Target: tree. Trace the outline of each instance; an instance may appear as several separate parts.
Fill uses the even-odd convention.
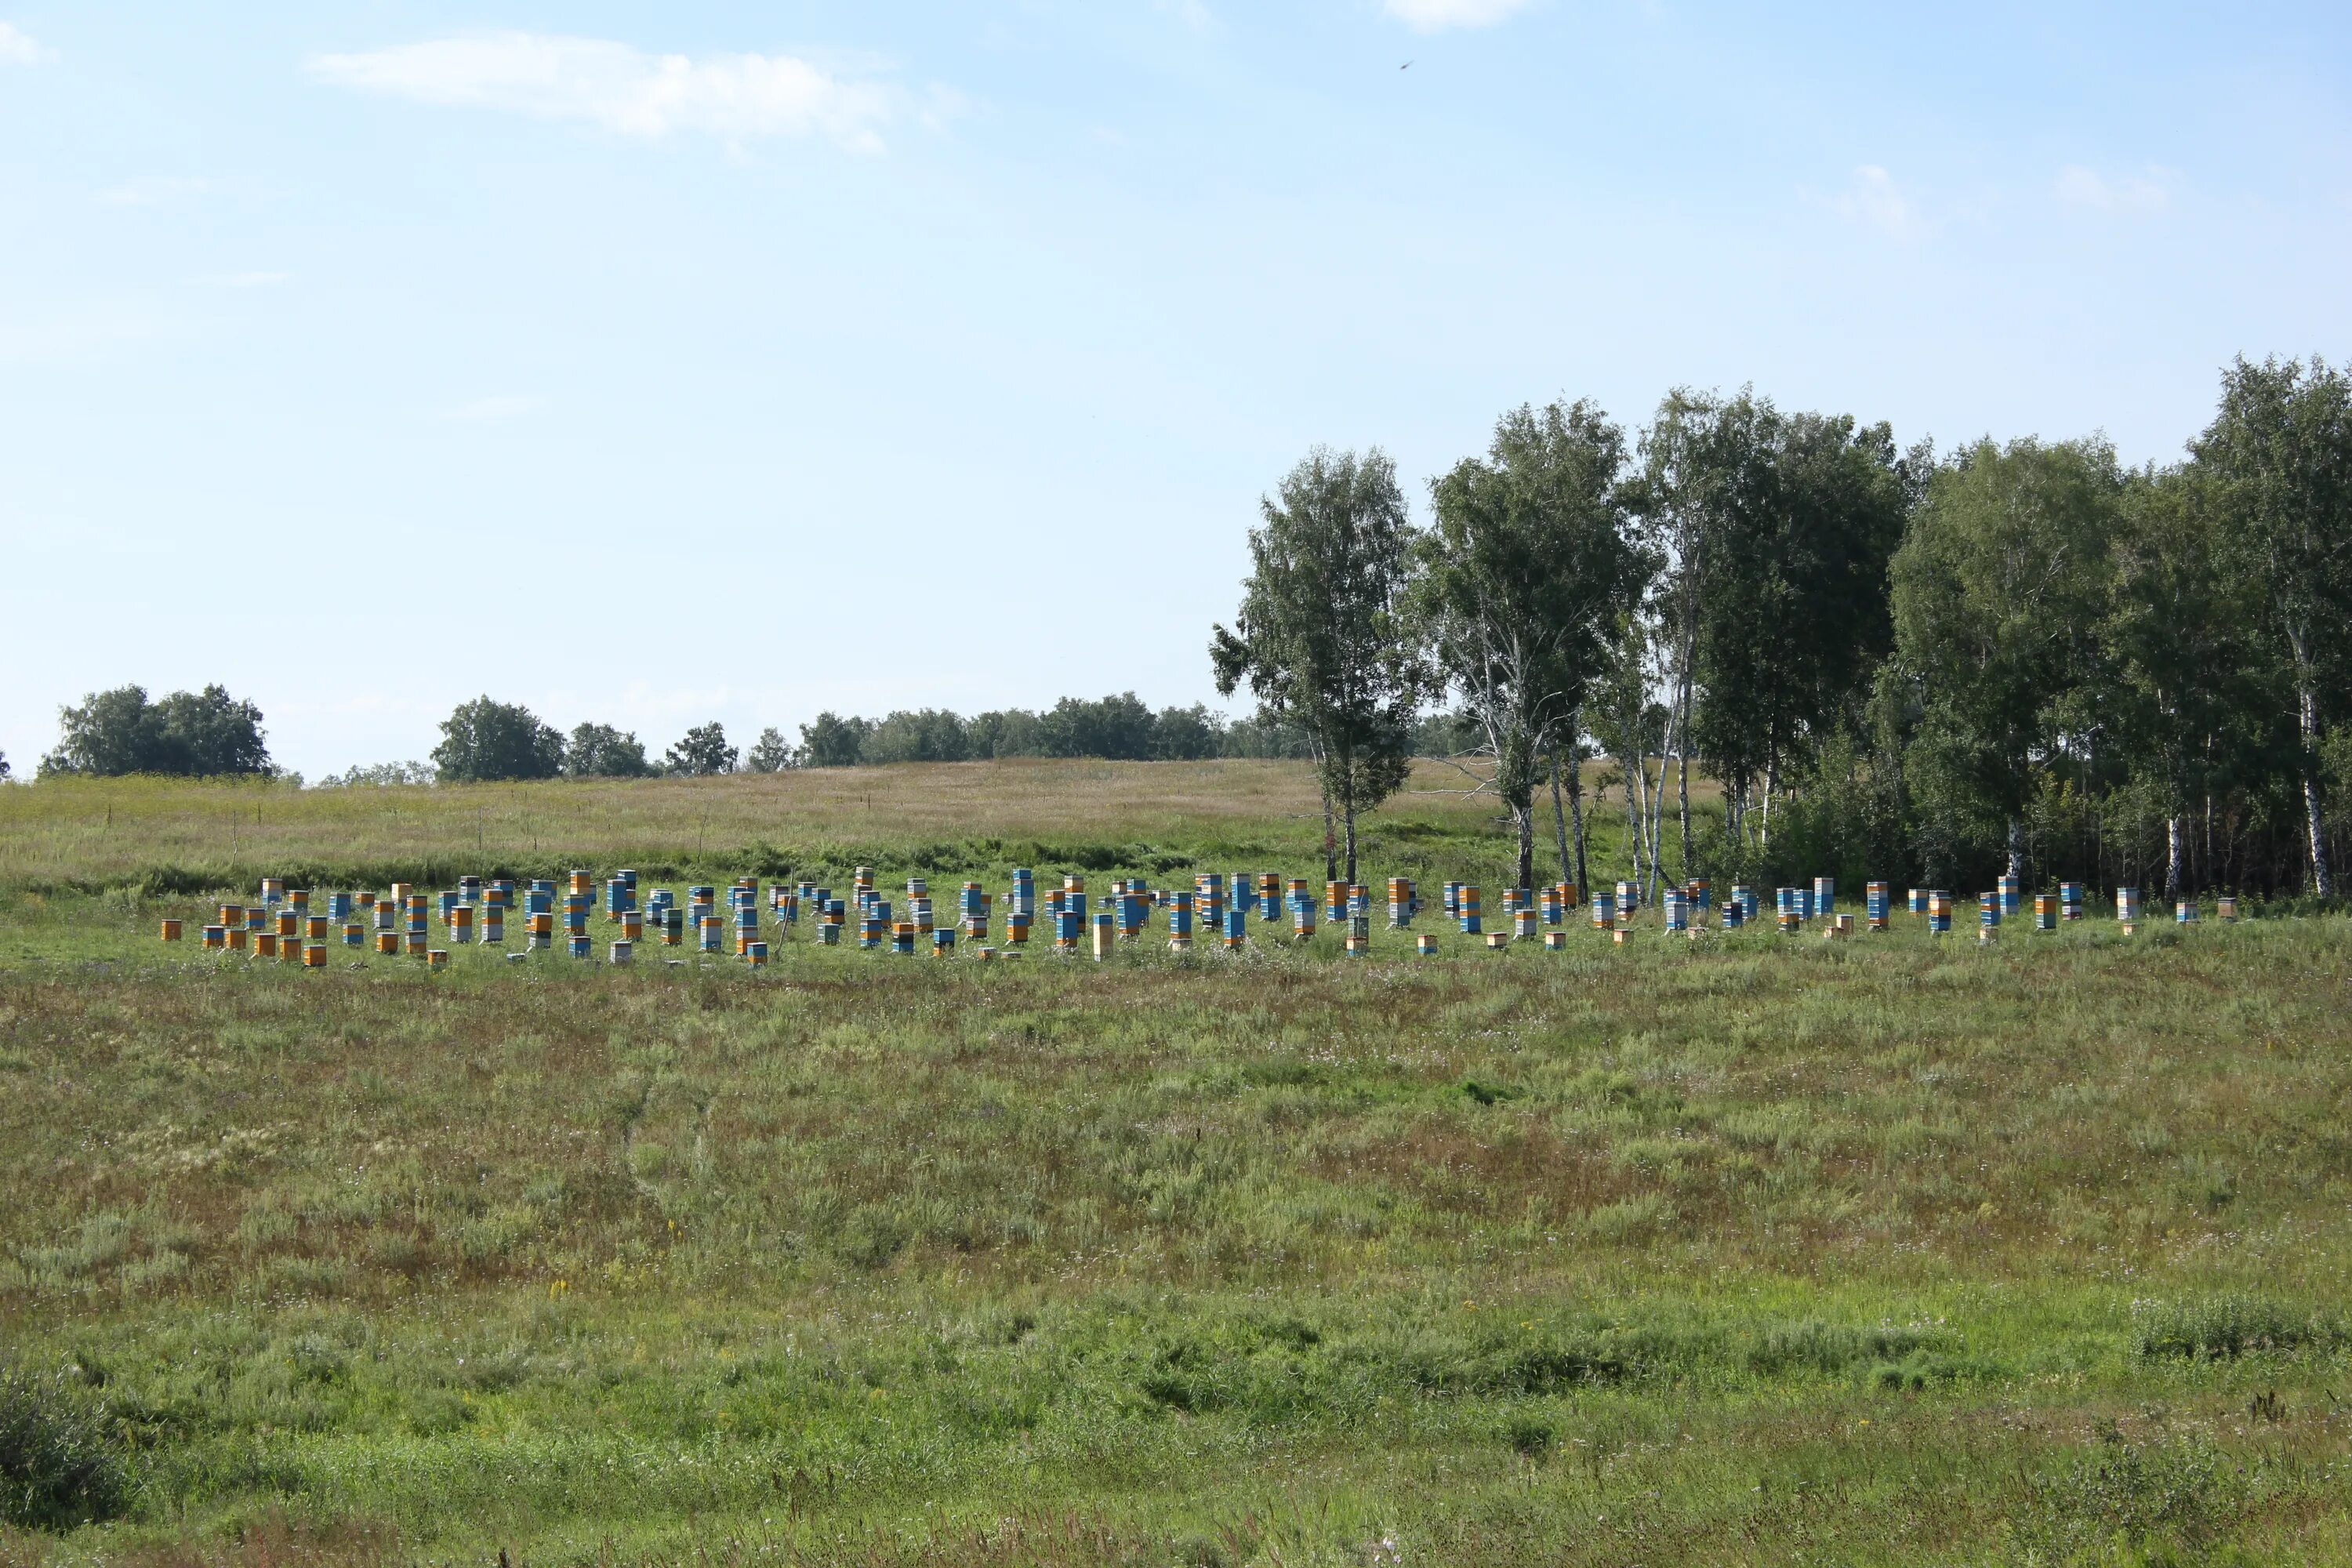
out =
[[[643,745],[633,732],[623,732],[611,726],[585,721],[573,730],[564,752],[563,772],[568,776],[582,778],[600,777],[628,778],[648,776],[653,771]]]
[[[738,763],[738,752],[727,742],[722,724],[717,721],[689,729],[681,740],[669,748],[665,760],[666,772],[685,776],[712,776],[733,772]]]
[[[1253,567],[1233,629],[1213,626],[1211,649],[1219,693],[1229,696],[1246,679],[1266,717],[1296,725],[1311,738],[1327,807],[1336,805],[1345,828],[1345,879],[1358,879],[1357,818],[1401,788],[1409,772],[1412,727],[1430,678],[1404,626],[1401,604],[1409,580],[1412,531],[1391,459],[1375,447],[1362,457],[1318,447],[1283,479],[1277,499],[1262,500],[1263,524],[1249,536]],[[1327,836],[1327,872],[1333,870]]]
[[[1493,789],[1510,815],[1517,835],[1517,886],[1533,884],[1534,795],[1561,742],[1576,733],[1588,690],[1605,659],[1607,636],[1634,579],[1635,561],[1617,487],[1626,455],[1622,432],[1588,402],[1513,410],[1498,421],[1487,458],[1466,458],[1431,485],[1436,522],[1416,545],[1422,574],[1413,595],[1414,610],[1445,678],[1459,690],[1494,762]]]
[[[175,692],[152,704],[142,688],[133,685],[87,696],[82,704],[62,709],[60,746],[42,762],[43,773],[74,773],[103,776],[152,773],[188,776],[265,776],[273,773],[261,726],[263,715],[253,703],[234,699],[219,685],[207,685],[201,693]]]
[[[780,730],[771,725],[763,729],[754,744],[746,754],[744,763],[746,771],[755,773],[776,773],[793,768],[798,764],[797,753]]]
[[[863,743],[873,726],[866,721],[854,716],[845,719],[827,710],[821,713],[813,722],[800,726],[802,759],[805,767],[822,768],[854,766],[861,762]]]
[[[0,751],[0,781],[5,781],[10,776],[11,768],[5,752]]]
[[[1223,736],[1223,721],[1207,710],[1204,704],[1195,704],[1189,708],[1168,707],[1160,710],[1152,721],[1150,756],[1156,760],[1198,760],[1218,756]]]
[[[1041,721],[1035,712],[1021,709],[985,711],[973,717],[966,727],[971,756],[983,759],[1045,755]]]
[[[1147,760],[1152,753],[1154,719],[1152,713],[1133,691],[1090,701],[1065,697],[1039,718],[1041,742],[1045,754],[1057,757],[1092,757],[1108,760]]]
[[[2102,686],[2098,632],[2109,598],[2109,573],[2123,482],[2112,448],[2100,439],[2046,445],[2026,438],[2000,447],[1987,439],[1936,476],[1891,566],[1892,611],[1898,658],[1916,690],[1921,710],[1907,772],[1944,814],[1948,842],[2006,837],[2008,874],[2023,875],[2023,818],[2037,769],[2053,765],[2086,741],[2084,699]]]
[[[2178,472],[2135,475],[2126,487],[2111,606],[2100,630],[2113,679],[2110,701],[2115,751],[2132,773],[2162,799],[2166,829],[2166,898],[2189,895],[2187,823],[2197,804],[2232,790],[2261,773],[2277,739],[2265,721],[2292,709],[2292,690],[2259,634],[2261,598],[2247,581],[2217,569],[2218,535],[2211,509],[2200,505],[2194,477]]]
[[[1748,805],[1762,781],[1763,841],[1768,841],[1771,805],[1780,784],[1835,730],[1861,731],[1875,672],[1892,649],[1887,574],[1910,505],[1905,467],[1887,425],[1860,426],[1852,416],[1783,413],[1745,395],[1725,405],[1706,458],[1714,465],[1707,576],[1698,594],[1691,672],[1697,699],[1682,751],[1707,757],[1726,785],[1727,827],[1737,843],[1748,843]]]
[[[318,781],[318,788],[387,787],[404,785],[429,785],[436,782],[436,771],[431,764],[417,760],[364,765],[354,764],[339,774],[330,773]]]
[[[2335,880],[2325,831],[2320,763],[2329,721],[2326,701],[2352,668],[2352,377],[2317,359],[2251,364],[2242,357],[2224,374],[2221,403],[2212,424],[2192,447],[2196,465],[2217,506],[2221,560],[2259,590],[2270,634],[2284,647],[2293,671],[2298,727],[2305,752],[2300,769],[2308,863],[2315,892],[2333,897]]]
[[[441,781],[475,782],[550,778],[556,776],[563,765],[563,737],[522,706],[498,703],[485,695],[457,707],[441,726],[443,739],[430,755]]]
[[[1636,879],[1657,875],[1662,856],[1658,826],[1670,757],[1679,759],[1677,784],[1681,853],[1686,875],[1691,853],[1688,769],[1698,646],[1717,537],[1727,528],[1740,482],[1753,471],[1758,424],[1771,415],[1769,402],[1759,404],[1745,392],[1730,401],[1678,388],[1666,397],[1642,439],[1643,471],[1628,496],[1643,526],[1653,589],[1644,618],[1632,624],[1630,638],[1620,647],[1616,685],[1620,744],[1633,744],[1632,754],[1622,754]],[[1664,724],[1657,733],[1659,771],[1654,789],[1647,775],[1648,727],[1635,720],[1647,704],[1645,689],[1627,707],[1627,693],[1657,680],[1666,696]],[[1644,643],[1654,644],[1658,668],[1651,670]]]
[[[41,772],[110,776],[169,771],[160,765],[162,752],[159,722],[142,687],[131,685],[110,690],[88,694],[80,705],[60,708],[61,738],[58,748],[43,759]]]
[[[1296,725],[1261,711],[1227,724],[1221,738],[1219,754],[1224,757],[1286,760],[1311,760],[1316,754],[1311,742]]]
[[[166,744],[180,770],[196,776],[262,775],[273,771],[261,726],[262,713],[252,702],[234,699],[219,685],[207,685],[200,693],[173,692],[155,706]]]
[[[863,742],[861,760],[869,764],[904,763],[963,761],[970,752],[965,722],[953,711],[933,709],[893,711],[871,730]]]

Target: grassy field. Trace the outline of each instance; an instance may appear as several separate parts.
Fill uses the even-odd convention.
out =
[[[269,784],[134,779],[47,781],[38,788],[0,789],[0,889],[85,892],[134,884],[157,892],[251,888],[262,876],[307,875],[320,886],[446,882],[493,865],[543,877],[577,865],[635,868],[667,877],[688,868],[746,873],[760,863],[1000,872],[1016,864],[1146,870],[1169,855],[1271,857],[1301,870],[1320,854],[1322,822],[1311,774],[1299,763],[1238,761],[1178,763],[1022,761],[793,772],[704,779],[308,790]],[[1402,861],[1440,843],[1453,876],[1479,875],[1474,856],[1500,871],[1509,857],[1492,829],[1492,805],[1460,800],[1461,774],[1424,763],[1409,795],[1366,825],[1370,849]],[[1595,826],[1612,843],[1622,835],[1622,796],[1613,821]]]
[[[0,1347],[53,1406],[100,1412],[130,1482],[123,1519],[73,1531],[0,1532],[0,1562],[789,1562],[1188,1564],[2340,1562],[2352,1558],[2345,1265],[2352,1257],[2352,930],[2336,919],[2008,934],[1989,951],[1914,927],[1838,943],[1749,932],[1518,951],[1341,958],[1334,946],[975,965],[788,947],[764,973],[729,962],[605,967],[464,952],[443,975],[391,959],[308,973],[157,943],[158,915],[199,913],[204,874],[470,862],[467,792],[261,795],[140,784],[0,793]],[[986,872],[1042,847],[1177,878],[1184,862],[1313,875],[1321,823],[1295,769],[1232,763],[1120,771],[1066,787],[1027,767],[876,771],[803,780],[520,790],[497,826],[480,792],[486,861],[712,868],[732,854]],[[1381,815],[1370,873],[1493,876],[1506,851],[1479,806],[1423,795]],[[219,829],[260,798],[252,844]]]

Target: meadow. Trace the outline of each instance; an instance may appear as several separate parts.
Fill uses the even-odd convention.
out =
[[[36,1563],[751,1562],[1056,1564],[2328,1563],[2352,1558],[2345,1265],[2352,1257],[2352,929],[2336,917],[2007,932],[1987,949],[1916,925],[1838,942],[1753,931],[1672,941],[1649,918],[1624,947],[1575,926],[1568,951],[1489,953],[1454,935],[1427,961],[1383,931],[1369,959],[1267,942],[1239,957],[1136,945],[1107,962],[905,960],[788,942],[767,971],[652,949],[631,969],[460,951],[446,973],[368,953],[311,973],[157,942],[154,925],[284,871],[331,887],[574,865],[780,875],[857,862],[947,879],[1023,864],[1175,880],[1207,868],[1319,873],[1312,782],[1285,763],[901,768],[644,785],[291,793],[128,781],[0,790],[0,1349],[22,1391],[113,1461],[115,1519],[0,1532],[0,1561]],[[1480,804],[1421,794],[1368,823],[1367,874],[1496,878],[1508,849]]]

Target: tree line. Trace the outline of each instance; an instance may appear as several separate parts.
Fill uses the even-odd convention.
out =
[[[416,782],[417,775],[453,782],[559,777],[633,778],[1035,757],[1128,761],[1186,761],[1222,757],[1297,759],[1310,754],[1306,734],[1277,721],[1230,720],[1202,704],[1153,710],[1131,691],[1093,700],[1065,698],[1043,711],[1016,708],[964,715],[944,709],[898,710],[876,719],[823,711],[789,739],[780,728],[765,727],[750,748],[736,749],[717,721],[695,728],[662,758],[651,758],[635,734],[585,722],[565,736],[521,707],[481,698],[463,705],[446,721],[431,765],[396,766],[382,780],[354,776],[350,782]],[[1460,728],[1450,715],[1422,716],[1412,733],[1415,744],[1442,752],[1456,749]]]
[[[1307,755],[1306,737],[1281,725],[1228,719],[1199,704],[1154,710],[1129,691],[1094,700],[1066,699],[1041,711],[1015,708],[964,716],[941,709],[893,711],[877,720],[825,712],[800,727],[797,742],[768,726],[747,749],[735,746],[717,721],[690,729],[664,752],[653,754],[635,732],[591,721],[562,732],[522,705],[480,697],[460,704],[444,721],[429,759],[357,766],[313,782],[325,787],[570,778],[624,779],[1021,757],[1188,760],[1219,757],[1298,758]],[[61,711],[61,740],[39,765],[41,774],[291,778],[269,758],[260,710],[215,686],[151,701],[142,687],[131,686],[91,695]],[[1419,733],[1425,747],[1453,750],[1458,737],[1446,715],[1424,718]],[[0,780],[9,776],[6,758],[0,754]]]
[[[1476,740],[1452,760],[1466,794],[1493,797],[1516,833],[1518,882],[1531,883],[1541,816],[1565,877],[1587,887],[1585,762],[1619,793],[1632,868],[1649,897],[1668,878],[1786,879],[1812,872],[1979,889],[1998,875],[2335,896],[2334,850],[2352,783],[2352,729],[2340,727],[2352,661],[2352,379],[2319,359],[2231,365],[2212,419],[2179,463],[2126,468],[2104,437],[1898,447],[1886,424],[1780,409],[1768,397],[1675,392],[1634,438],[1588,401],[1507,413],[1485,452],[1429,480],[1429,523],[1418,526],[1383,453],[1310,452],[1263,502],[1239,614],[1210,641],[1220,691],[1249,686],[1265,718],[1305,735],[1327,802],[1327,867],[1357,876],[1356,818],[1403,784],[1417,714],[1450,696]],[[1693,778],[1720,794],[1720,813],[1694,811]]]

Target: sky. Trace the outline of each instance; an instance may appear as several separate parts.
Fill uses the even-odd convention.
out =
[[[768,0],[753,3],[0,0],[0,748],[22,778],[56,742],[58,706],[129,681],[157,694],[216,681],[262,707],[274,755],[308,774],[427,754],[450,708],[478,694],[635,731],[656,751],[714,718],[739,742],[834,710],[1023,706],[1131,689],[1156,705],[1215,700],[1204,644],[1236,604],[1260,498],[1314,445],[1387,449],[1414,499],[1517,404],[1590,396],[1635,431],[1669,389],[1753,387],[1784,405],[1891,421],[1899,441],[2106,435],[2128,463],[2172,461],[2207,419],[2231,358],[2352,353],[2352,10],[2337,5],[1716,5],[1689,0]]]

